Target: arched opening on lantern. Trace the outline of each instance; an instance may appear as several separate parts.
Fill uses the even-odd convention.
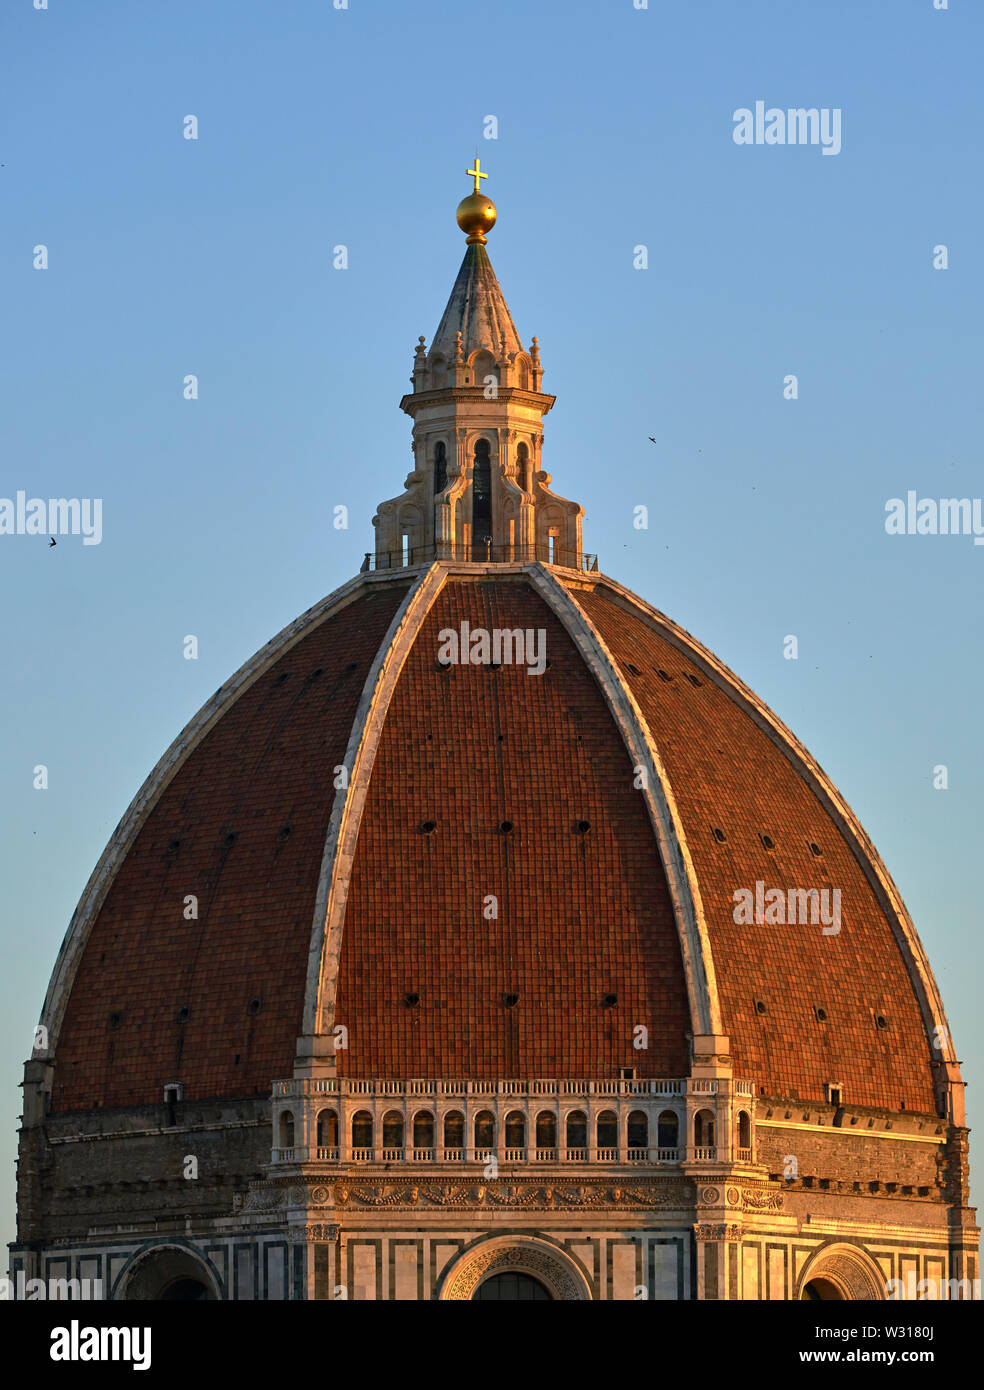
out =
[[[492,541],[491,492],[491,462],[489,440],[480,437],[476,442],[473,460],[472,483],[472,527],[473,559],[483,560],[488,558]]]
[[[447,485],[447,455],[445,441],[438,441],[435,448],[433,467],[433,488],[435,495],[444,491]]]
[[[528,446],[524,443],[519,443],[517,450],[517,466],[516,483],[527,493],[530,489],[529,466],[529,453]]]

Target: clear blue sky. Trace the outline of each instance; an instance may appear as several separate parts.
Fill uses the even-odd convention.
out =
[[[697,634],[780,714],[838,784],[878,846],[914,917],[938,979],[970,1086],[971,1123],[981,1118],[980,918],[982,548],[965,537],[887,537],[883,504],[911,488],[926,497],[981,495],[981,63],[984,5],[958,0],[941,13],[927,0],[653,0],[646,11],[625,0],[502,0],[493,8],[445,0],[354,0],[341,12],[327,0],[91,0],[85,4],[5,0],[0,28],[4,70],[0,241],[5,329],[0,494],[103,498],[103,544],[0,535],[4,609],[0,861],[4,889],[0,1138],[4,1238],[11,1234],[18,1084],[57,949],[80,893],[120,815],[163,750],[214,689],[278,629],[358,570],[376,503],[399,492],[410,463],[410,421],[398,411],[418,334],[433,335],[464,249],[453,215],[477,148],[500,214],[488,249],[524,342],[538,333],[554,408],[546,422],[545,463],[558,490],[586,504],[585,543],[608,571]],[[773,106],[841,108],[843,149],[734,145],[732,112],[760,99]],[[330,527],[335,505],[349,507],[350,530]],[[932,248],[947,244],[951,268],[934,271]],[[199,376],[199,400],[182,399],[185,374]],[[182,639],[197,634],[200,660],[183,660]],[[932,767],[949,767],[949,790],[933,790]],[[798,374],[799,400],[782,398],[785,374]],[[35,764],[49,766],[49,790],[33,790]],[[636,505],[649,505],[650,530],[632,528]],[[799,637],[799,660],[782,659],[785,635]],[[198,142],[182,138],[185,115],[199,118]],[[335,245],[348,247],[349,269],[331,268]],[[32,268],[35,245],[48,246],[49,269]],[[632,268],[638,244],[648,246],[649,270]],[[483,139],[485,116],[498,117],[498,140]]]

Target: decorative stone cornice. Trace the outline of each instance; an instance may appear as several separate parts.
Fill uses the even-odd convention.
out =
[[[693,1227],[696,1239],[701,1242],[713,1241],[740,1242],[743,1234],[743,1229],[739,1224],[723,1223],[714,1223],[710,1224],[698,1224]]]

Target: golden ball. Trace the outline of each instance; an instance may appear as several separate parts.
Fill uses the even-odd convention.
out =
[[[464,198],[459,204],[456,213],[457,222],[462,231],[469,234],[469,240],[484,242],[485,238],[484,234],[494,226],[497,216],[495,205],[485,196],[479,193],[474,193]]]

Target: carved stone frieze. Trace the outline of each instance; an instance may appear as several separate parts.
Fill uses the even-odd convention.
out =
[[[754,1189],[744,1188],[741,1193],[741,1207],[743,1211],[780,1211],[783,1206],[783,1196],[780,1192],[761,1189]]]
[[[398,1179],[360,1181],[345,1177],[334,1182],[311,1185],[307,1192],[307,1205],[315,1207],[348,1208],[378,1208],[513,1209],[544,1210],[627,1208],[651,1210],[669,1210],[687,1207],[694,1199],[694,1188],[685,1181],[644,1179],[621,1182],[606,1181],[576,1182],[569,1181],[460,1179],[456,1181]],[[246,1206],[261,1211],[283,1203],[283,1195],[270,1190],[256,1189],[248,1193]]]

